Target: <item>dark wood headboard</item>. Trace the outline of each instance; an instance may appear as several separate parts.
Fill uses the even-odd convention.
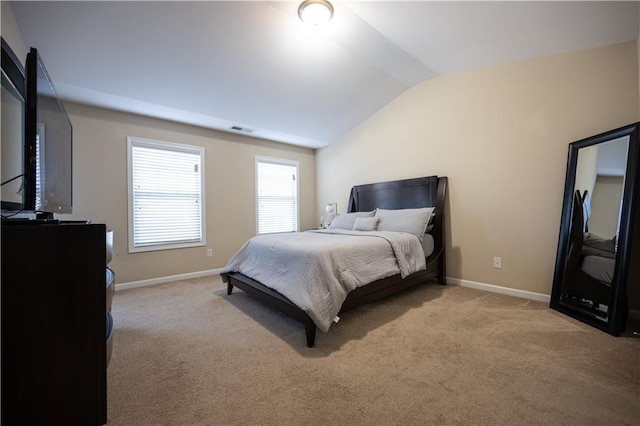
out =
[[[353,186],[349,199],[347,212],[371,211],[377,208],[392,209],[435,207],[435,216],[431,233],[434,238],[435,248],[434,254],[438,254],[439,250],[443,250],[444,207],[447,181],[447,177],[429,176],[424,177]]]
[[[367,211],[371,211],[377,208],[390,209],[396,209],[430,207],[436,207],[437,197],[438,176],[425,177],[360,185],[352,187],[348,207],[348,212]]]

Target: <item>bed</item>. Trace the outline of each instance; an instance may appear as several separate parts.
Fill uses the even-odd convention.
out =
[[[305,292],[316,293],[316,286],[328,286],[328,282],[337,282],[344,288],[336,291],[343,294],[325,296],[323,300],[327,300],[336,315],[364,304],[378,300],[418,284],[433,280],[444,285],[446,276],[444,242],[444,206],[447,182],[447,177],[430,176],[417,178],[353,186],[350,192],[347,215],[337,216],[343,221],[354,220],[354,231],[343,229],[334,229],[254,237],[245,244],[223,269],[221,274],[223,281],[227,283],[227,292],[230,296],[235,286],[303,323],[305,328],[307,347],[315,346],[316,329],[327,330],[332,317],[319,319],[315,312],[302,302],[313,295],[291,293],[288,282],[294,283]],[[358,257],[360,239],[366,239],[367,249],[371,259],[377,259],[371,248],[375,243],[382,250],[384,244],[396,257],[399,272],[369,281],[360,274],[368,275],[370,271],[360,268],[366,260]],[[382,225],[386,215],[424,210],[430,211],[427,232],[420,241],[413,235],[402,236],[403,232],[386,232]],[[267,252],[280,250],[280,258],[299,251],[307,270],[305,275],[289,263],[278,266],[277,273],[257,272],[260,262],[267,264],[273,261]],[[335,277],[320,271],[315,266],[325,264],[326,257],[333,262],[347,258],[348,266],[337,268],[342,272]],[[313,251],[317,240],[319,245],[334,246],[336,251],[318,255]],[[259,242],[268,248],[266,252],[256,254],[246,251]],[[371,230],[367,224],[378,216],[378,229]],[[251,267],[241,268],[242,261],[251,262]],[[369,260],[370,265],[377,265],[379,261]],[[348,240],[345,247],[342,240]],[[354,259],[348,256],[353,252]]]

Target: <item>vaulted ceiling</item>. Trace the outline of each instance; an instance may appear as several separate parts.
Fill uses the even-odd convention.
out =
[[[38,49],[62,99],[314,148],[328,146],[412,86],[439,75],[542,56],[637,40],[640,14],[638,2],[538,2],[334,1],[334,19],[322,31],[307,29],[297,18],[298,2],[262,1],[140,1],[96,2],[18,1],[11,4],[25,43]]]

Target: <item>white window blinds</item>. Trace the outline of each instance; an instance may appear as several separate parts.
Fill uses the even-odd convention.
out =
[[[298,187],[297,182],[298,162],[264,157],[256,157],[256,170],[257,222],[258,234],[282,232],[294,232],[298,230]]]
[[[42,184],[45,180],[44,172],[45,170],[44,148],[45,136],[45,127],[43,123],[37,123],[36,142],[35,146],[36,156],[35,165],[36,163],[35,178],[35,209],[40,210],[43,208],[42,203]]]
[[[204,180],[204,148],[128,137],[129,229],[129,252],[135,252],[204,245],[204,198],[203,194]]]

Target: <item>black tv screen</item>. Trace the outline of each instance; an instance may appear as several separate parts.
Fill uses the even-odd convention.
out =
[[[24,210],[29,210],[47,213],[72,213],[72,125],[62,103],[57,96],[51,79],[36,49],[32,47],[26,59],[26,104],[25,137],[24,196]]]

